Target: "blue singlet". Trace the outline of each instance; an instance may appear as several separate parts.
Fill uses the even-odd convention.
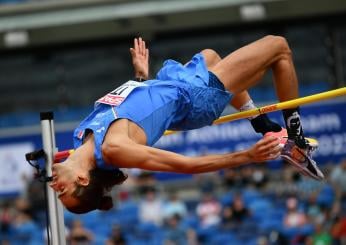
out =
[[[128,119],[140,126],[145,132],[147,139],[147,145],[152,146],[163,134],[166,129],[181,130],[186,130],[198,128],[209,125],[220,116],[222,112],[231,99],[231,94],[225,90],[223,85],[214,74],[208,71],[202,54],[196,54],[186,66],[172,60],[166,60],[163,67],[158,73],[156,79],[146,81],[144,86],[135,87],[121,104],[116,106],[101,103],[95,106],[94,111],[86,118],[81,123],[76,129],[74,133],[74,143],[76,148],[81,145],[87,129],[93,131],[95,143],[95,156],[98,167],[108,169],[115,169],[102,160],[101,146],[109,125],[117,119],[123,118]]]

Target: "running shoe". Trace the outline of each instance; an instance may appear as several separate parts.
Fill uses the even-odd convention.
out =
[[[282,128],[282,130],[278,132],[268,132],[263,136],[266,137],[272,136],[278,138],[280,143],[278,144],[283,148],[286,143],[288,139],[288,137],[287,130],[284,128]],[[312,138],[308,138],[306,137],[307,142],[312,151],[316,150],[318,147],[318,142],[317,140]]]
[[[287,130],[284,128],[282,128],[281,131],[277,132],[266,132],[268,133],[264,134],[264,137],[269,137],[271,136],[279,139],[279,145],[283,148],[285,144],[287,141],[288,136],[287,134]]]
[[[313,151],[317,148],[312,147],[308,142],[306,149],[299,148],[295,143],[294,140],[288,139],[281,153],[281,158],[285,160],[296,168],[297,168],[299,172],[305,175],[313,178],[317,180],[323,180],[324,176],[320,169],[318,167],[315,161],[314,161],[311,156],[312,152]]]

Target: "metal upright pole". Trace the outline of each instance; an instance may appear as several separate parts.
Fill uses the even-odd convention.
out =
[[[48,185],[47,187],[48,206],[49,218],[49,227],[51,235],[51,245],[66,245],[65,229],[62,203],[58,200],[57,195]],[[51,176],[52,174],[51,168],[53,163],[53,157],[56,152],[54,127],[53,114],[52,112],[42,112],[40,114],[42,134],[43,149],[46,155],[46,166],[47,176]]]

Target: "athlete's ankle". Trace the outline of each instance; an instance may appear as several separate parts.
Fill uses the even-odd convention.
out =
[[[283,110],[283,114],[285,121],[286,126],[288,135],[288,139],[294,140],[295,144],[300,148],[306,149],[307,145],[306,140],[305,140],[301,123],[299,111],[299,110],[298,106],[297,108],[287,109]]]
[[[269,132],[278,132],[282,130],[282,127],[278,124],[270,120],[266,114],[262,114],[256,117],[251,120],[250,121],[252,126],[257,133],[261,133],[263,135]]]
[[[300,148],[302,149],[306,149],[308,145],[307,146],[307,142],[305,138],[303,137],[305,136],[300,135],[299,136],[295,136],[294,139],[295,144]]]

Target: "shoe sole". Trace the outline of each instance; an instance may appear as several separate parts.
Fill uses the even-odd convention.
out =
[[[320,181],[324,179],[324,178],[321,177],[313,174],[310,171],[303,167],[299,164],[296,163],[293,159],[288,156],[284,155],[280,155],[283,160],[285,160],[292,165],[301,173],[306,176],[312,177],[313,179],[318,180]]]

